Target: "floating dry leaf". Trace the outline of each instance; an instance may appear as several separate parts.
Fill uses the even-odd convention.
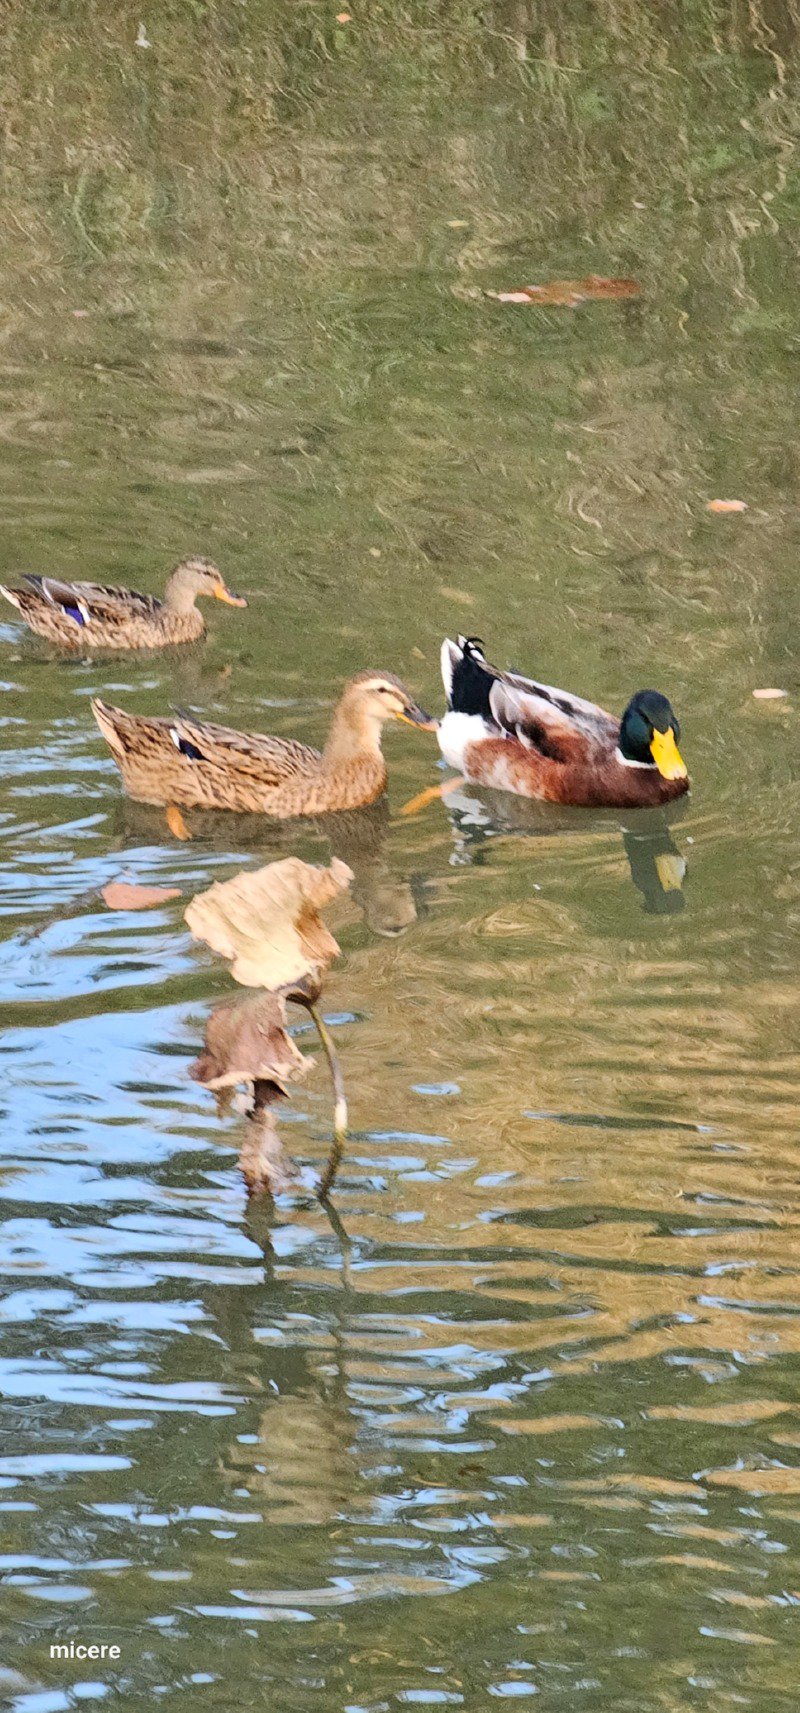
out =
[[[180,888],[153,886],[122,882],[112,882],[101,888],[101,896],[109,909],[120,910],[135,910],[149,908],[181,895]]]
[[[341,12],[336,15],[336,22],[341,25],[345,25],[352,21],[351,13]]]
[[[733,514],[745,512],[748,508],[746,502],[736,499],[714,499],[706,503],[706,510],[713,514]]]
[[[300,1052],[287,1032],[286,1002],[297,991],[289,987],[276,992],[242,996],[220,1004],[211,1012],[205,1030],[203,1051],[189,1067],[189,1076],[214,1091],[246,1082],[269,1082],[284,1094],[288,1084],[303,1079],[313,1062]]]
[[[312,866],[297,858],[287,858],[213,886],[192,899],[184,915],[191,934],[231,961],[231,973],[242,985],[279,989],[320,975],[339,953],[339,945],[319,917],[318,910],[348,888],[354,876],[346,864],[335,858],[329,869]]]
[[[788,691],[779,688],[768,687],[764,688],[757,688],[752,691],[752,695],[754,699],[766,701],[781,699],[787,697]]]
[[[505,304],[532,304],[573,307],[589,301],[622,300],[641,296],[641,287],[635,279],[590,275],[582,279],[568,280],[556,280],[540,285],[527,286],[507,291],[485,291],[486,297]]]

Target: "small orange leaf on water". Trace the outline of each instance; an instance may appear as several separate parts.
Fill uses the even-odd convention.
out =
[[[101,889],[101,895],[108,908],[122,910],[133,910],[149,908],[181,895],[180,889],[173,887],[161,887],[122,882],[111,882]]]
[[[341,12],[336,15],[336,23],[343,25],[348,23],[353,20],[350,13],[345,12]]]
[[[641,288],[638,282],[630,278],[613,278],[596,275],[590,275],[582,279],[570,280],[555,280],[542,285],[528,286],[507,291],[488,291],[484,294],[489,298],[502,303],[515,304],[535,304],[555,306],[576,307],[583,302],[594,301],[627,299],[640,296]]]
[[[787,696],[788,692],[782,689],[773,687],[757,688],[752,691],[753,698],[764,701],[781,699]]]
[[[706,511],[715,514],[728,514],[743,513],[748,509],[746,502],[734,499],[717,499],[707,502]]]

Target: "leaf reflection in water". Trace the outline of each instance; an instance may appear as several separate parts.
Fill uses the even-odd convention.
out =
[[[244,1083],[247,1090],[247,1133],[240,1152],[240,1164],[249,1192],[281,1193],[299,1175],[283,1150],[272,1109],[288,1092],[287,1085],[305,1077],[312,1061],[299,1052],[287,1031],[286,1005],[290,1002],[303,1006],[314,1020],[330,1071],[334,1094],[334,1131],[332,1147],[317,1190],[323,1200],[330,1194],[343,1151],[347,1128],[347,1105],[341,1068],[330,1034],[317,1008],[325,972],[340,948],[318,914],[321,907],[350,886],[352,871],[336,858],[329,868],[317,868],[293,857],[214,885],[191,901],[184,916],[192,934],[231,961],[232,976],[244,985],[265,990],[215,1007],[206,1026],[204,1050],[190,1068],[190,1075],[217,1093]]]

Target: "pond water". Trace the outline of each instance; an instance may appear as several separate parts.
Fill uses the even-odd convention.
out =
[[[6,7],[0,576],[46,571],[155,588],[181,553],[207,552],[251,605],[213,611],[207,645],[186,655],[59,661],[2,612],[3,1048],[2,1053],[2,1692],[17,1713],[53,1713],[86,1704],[377,1713],[410,1705],[484,1712],[505,1699],[597,1713],[795,1709],[800,1588],[800,1175],[797,1156],[798,670],[797,190],[793,7],[575,5],[383,4],[339,24],[322,4],[210,6],[161,6]],[[129,804],[88,709],[92,693],[150,713],[182,704],[224,722],[320,740],[342,679],[367,665],[395,671],[439,711],[438,643],[460,629],[483,635],[491,656],[620,708],[641,684],[664,688],[678,711],[694,792],[670,824],[536,809],[468,786],[404,819],[401,804],[442,777],[433,738],[404,728],[388,733],[389,812],[320,827],[187,814],[191,840],[177,841],[160,812]],[[301,1196],[247,1204],[236,1163],[242,1123],[186,1077],[212,1002],[232,988],[225,970],[183,928],[185,899],[217,879],[288,852],[353,865],[356,890],[329,913],[343,951],[324,996],[351,1094],[352,1135],[335,1198],[342,1229]],[[642,298],[567,309],[500,305],[483,292],[591,274],[635,276]],[[314,1166],[327,1154],[332,1117],[320,1062],[283,1127],[294,1157]],[[104,910],[97,890],[117,877],[181,887],[184,899],[136,916]],[[114,1644],[118,1661],[51,1660],[51,1646]],[[707,513],[712,498],[745,499],[742,514]]]

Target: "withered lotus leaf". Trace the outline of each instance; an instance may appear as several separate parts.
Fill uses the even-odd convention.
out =
[[[243,996],[218,1004],[210,1014],[205,1031],[203,1051],[189,1067],[189,1076],[210,1089],[219,1090],[246,1082],[272,1083],[281,1094],[287,1092],[287,1085],[304,1078],[313,1061],[301,1053],[287,1032],[286,1002],[297,990],[289,987],[276,992]]]
[[[231,961],[231,975],[243,985],[277,990],[320,976],[338,954],[340,947],[319,916],[319,910],[349,886],[354,876],[345,863],[335,858],[329,868],[316,867],[292,856],[214,885],[192,899],[184,915],[192,936]]]

